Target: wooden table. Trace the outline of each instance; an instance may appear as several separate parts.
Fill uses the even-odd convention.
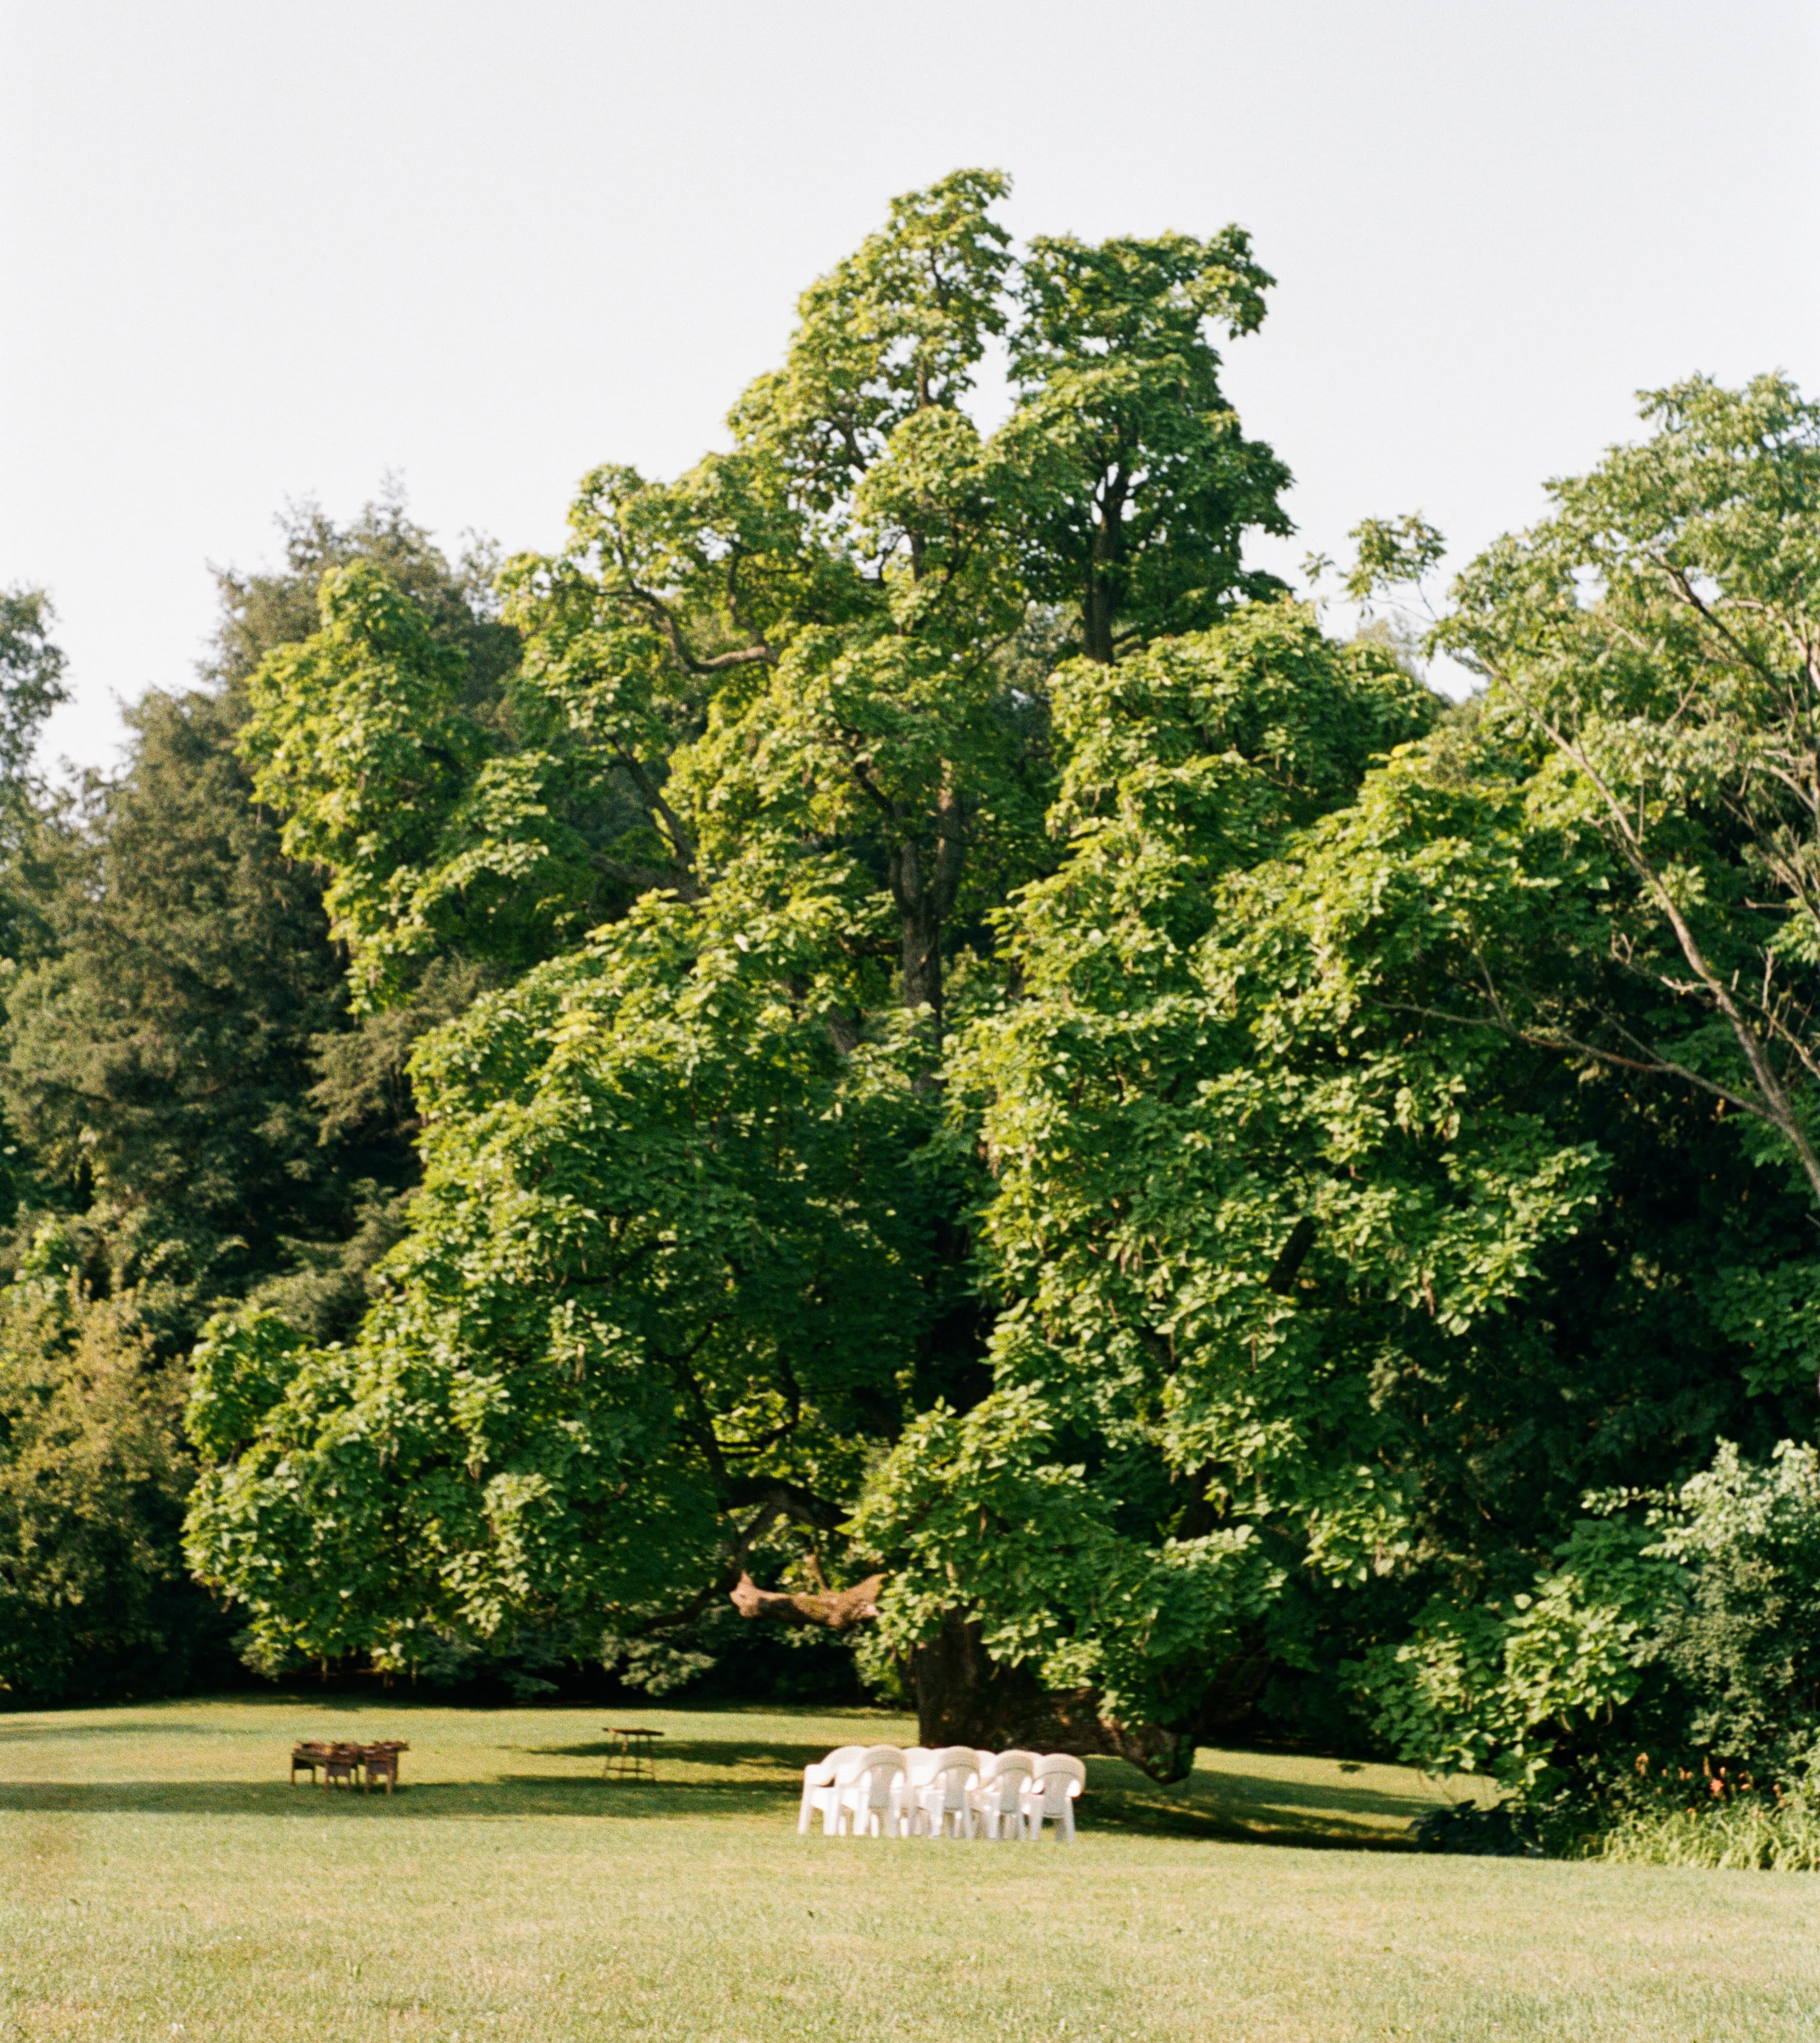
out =
[[[660,1731],[636,1727],[603,1727],[614,1744],[603,1761],[602,1778],[611,1780],[656,1780],[653,1742],[665,1734]]]
[[[339,1779],[352,1791],[362,1765],[360,1748],[352,1744],[343,1743],[330,1746],[322,1760],[325,1787],[332,1787]]]
[[[305,1741],[294,1746],[290,1757],[290,1782],[294,1785],[299,1769],[308,1769],[312,1786],[316,1784],[317,1769],[324,1764],[329,1754],[330,1748],[325,1744],[313,1741]]]
[[[325,1788],[341,1780],[351,1789],[358,1780],[363,1793],[376,1781],[383,1780],[389,1795],[393,1792],[398,1778],[399,1754],[410,1749],[407,1741],[381,1741],[363,1745],[358,1742],[303,1741],[292,1748],[289,1777],[293,1785],[300,1769],[308,1769],[313,1786],[318,1768],[321,1769]]]
[[[388,1796],[393,1792],[397,1781],[400,1754],[410,1749],[407,1741],[377,1741],[360,1748],[366,1788],[382,1779]]]

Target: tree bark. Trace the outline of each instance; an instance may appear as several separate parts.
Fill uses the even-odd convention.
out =
[[[925,1008],[929,1011],[935,1041],[939,1047],[942,1029],[943,992],[941,949],[941,921],[932,891],[921,882],[916,847],[908,847],[898,862],[906,882],[900,889],[901,948],[903,1006],[910,1010]]]
[[[937,798],[933,841],[906,841],[894,846],[889,857],[889,884],[900,916],[902,1002],[906,1009],[929,1010],[934,1047],[940,1049],[943,1029],[943,971],[941,944],[944,928],[957,895],[966,853],[964,805],[952,790],[945,788]]]
[[[1100,665],[1113,664],[1113,615],[1111,599],[1096,563],[1089,571],[1089,584],[1082,608],[1082,650],[1087,659]]]
[[[1114,656],[1115,601],[1113,579],[1123,552],[1125,509],[1128,485],[1121,468],[1104,480],[1099,494],[1099,513],[1096,518],[1082,605],[1082,650],[1087,659],[1102,665],[1113,665]]]

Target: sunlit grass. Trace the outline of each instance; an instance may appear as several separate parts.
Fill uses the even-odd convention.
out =
[[[1820,1883],[1808,1876],[1429,1857],[1392,1848],[1438,1791],[1399,1770],[1208,1752],[1185,1789],[1159,1790],[1113,1763],[1093,1762],[1077,1847],[798,1838],[793,1821],[799,1766],[832,1744],[911,1735],[902,1719],[809,1713],[638,1711],[667,1734],[655,1787],[601,1781],[602,1710],[462,1711],[302,1697],[0,1717],[0,2037],[361,2043],[377,2038],[688,2039],[688,2043],[982,2038],[1309,2039],[1810,2039],[1820,2033]],[[285,1784],[294,1737],[407,1737],[404,1791],[393,1801]]]

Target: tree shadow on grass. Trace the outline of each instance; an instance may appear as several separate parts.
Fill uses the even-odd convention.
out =
[[[656,1780],[606,1780],[600,1764],[615,1750],[610,1738],[548,1744],[503,1744],[496,1749],[501,1761],[548,1759],[590,1762],[585,1773],[504,1772],[471,1781],[427,1781],[406,1777],[396,1796],[286,1782],[282,1773],[274,1780],[17,1782],[0,1784],[0,1813],[144,1814],[326,1821],[469,1821],[550,1816],[638,1822],[756,1817],[780,1824],[794,1818],[803,1766],[824,1756],[822,1743],[679,1737],[657,1745]],[[1086,1831],[1359,1849],[1407,1849],[1412,1821],[1441,1804],[1439,1798],[1330,1780],[1298,1780],[1203,1763],[1186,1782],[1163,1787],[1118,1761],[1094,1758],[1079,1816]]]
[[[1410,1848],[1413,1823],[1442,1804],[1438,1798],[1328,1781],[1297,1781],[1202,1765],[1186,1781],[1162,1787],[1120,1761],[1090,1761],[1089,1788],[1081,1815],[1095,1828],[1124,1833],[1283,1844],[1301,1847],[1403,1850]]]
[[[826,1756],[826,1744],[665,1738],[653,1745],[653,1757],[660,1769],[668,1765],[698,1766],[747,1773],[761,1768],[778,1780],[799,1783],[803,1769]],[[515,1746],[511,1749],[529,1756],[577,1758],[603,1763],[619,1750],[610,1738],[569,1744]]]
[[[301,1777],[293,1786],[285,1777],[285,1754],[275,1750],[273,1780],[0,1781],[0,1811],[94,1814],[137,1812],[338,1820],[396,1815],[413,1819],[555,1815],[643,1819],[766,1814],[795,1807],[803,1765],[824,1755],[824,1746],[683,1738],[659,1749],[656,1781],[604,1779],[600,1764],[616,1750],[605,1739],[576,1744],[527,1745],[503,1743],[494,1749],[500,1763],[547,1757],[593,1762],[587,1773],[542,1774],[508,1770],[469,1781],[412,1780],[410,1759],[396,1795],[322,1787]]]
[[[243,1720],[215,1724],[200,1719],[200,1708],[213,1699],[202,1698],[175,1706],[181,1713],[159,1719],[149,1712],[164,1705],[125,1703],[105,1722],[72,1723],[52,1711],[0,1714],[0,1746],[125,1738],[158,1740],[239,1739],[269,1735],[290,1736],[289,1731],[270,1731],[265,1724]],[[316,1719],[336,1717],[370,1722],[393,1708],[402,1712],[413,1710],[412,1704],[380,1696],[262,1696],[229,1699],[230,1704],[257,1709],[280,1722],[287,1711]]]
[[[1437,1805],[1435,1796],[1325,1781],[1305,1781],[1248,1773],[1228,1768],[1196,1767],[1194,1780],[1213,1797],[1224,1802],[1251,1807],[1346,1812],[1359,1815],[1378,1815],[1396,1819],[1419,1816]]]
[[[403,1785],[395,1795],[289,1786],[286,1782],[48,1783],[0,1784],[0,1813],[259,1817],[278,1820],[379,1822],[562,1816],[650,1819],[773,1813],[787,1806],[789,1792],[738,1783],[605,1782],[596,1777],[508,1776],[489,1782],[420,1782]]]
[[[0,1785],[0,1815],[97,1816],[124,1815],[347,1824],[511,1821],[531,1818],[566,1818],[636,1824],[761,1818],[782,1834],[793,1824],[796,1805],[795,1784],[731,1781],[606,1781],[597,1777],[508,1776],[488,1783],[419,1782],[390,1797],[277,1782],[52,1783]],[[1407,1838],[1324,1808],[1301,1812],[1220,1805],[1163,1789],[1150,1795],[1091,1790],[1079,1808],[1083,1833],[1376,1850],[1408,1849]]]

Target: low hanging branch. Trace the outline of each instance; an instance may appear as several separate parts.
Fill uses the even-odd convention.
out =
[[[762,1590],[743,1570],[730,1598],[742,1617],[750,1619],[764,1619],[796,1626],[843,1631],[878,1615],[877,1601],[884,1577],[876,1573],[859,1583],[843,1589],[799,1593]]]

